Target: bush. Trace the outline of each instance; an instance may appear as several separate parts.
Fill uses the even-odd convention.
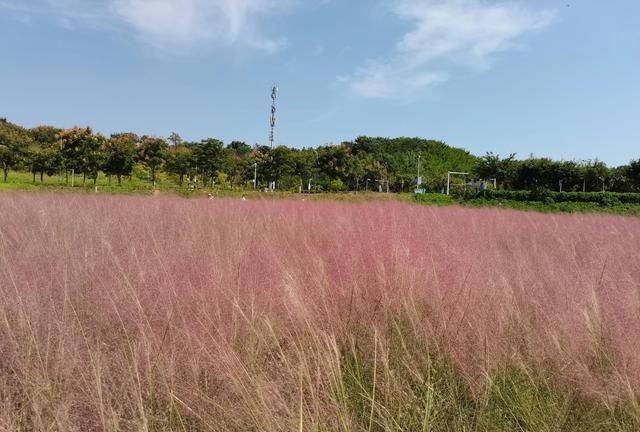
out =
[[[420,203],[429,204],[444,205],[451,204],[455,201],[451,197],[444,194],[428,193],[426,194],[416,194],[415,197],[416,202]]]
[[[337,192],[344,191],[345,187],[343,182],[339,179],[335,179],[330,182],[329,188],[331,192]]]
[[[471,199],[502,200],[525,202],[560,203],[595,203],[605,207],[609,207],[624,204],[640,204],[640,193],[588,192],[590,193],[574,192],[554,192],[545,190],[539,191],[519,191],[497,190],[487,190],[478,194],[466,195],[461,195],[460,198],[467,200]]]
[[[134,165],[132,172],[132,177],[137,179],[140,180],[145,180],[145,181],[149,179],[149,172],[147,168],[143,164],[139,163]]]

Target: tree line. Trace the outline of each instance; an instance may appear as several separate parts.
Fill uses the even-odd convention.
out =
[[[34,182],[45,183],[45,176],[63,175],[73,183],[78,175],[84,185],[88,180],[96,183],[102,174],[119,183],[136,172],[143,171],[150,182],[155,183],[159,176],[183,188],[210,188],[263,189],[274,183],[278,190],[345,191],[371,191],[408,192],[419,186],[433,192],[440,192],[446,187],[448,171],[463,171],[478,179],[495,180],[499,188],[519,190],[538,190],[591,191],[602,190],[626,192],[640,191],[640,161],[632,161],[626,166],[611,168],[598,161],[555,161],[544,158],[516,159],[514,154],[504,159],[491,153],[479,158],[462,149],[451,147],[442,142],[417,138],[398,138],[362,137],[335,145],[325,145],[297,149],[281,146],[273,148],[236,141],[226,144],[214,137],[195,142],[186,142],[176,132],[165,138],[141,135],[130,132],[112,134],[108,137],[93,131],[90,127],[65,129],[43,126],[27,129],[0,118],[0,165],[5,183],[11,170],[32,172]],[[421,184],[416,186],[419,171]]]
[[[185,142],[176,132],[165,138],[138,135],[130,132],[113,134],[108,137],[93,131],[90,127],[63,129],[47,126],[26,129],[2,119],[0,123],[0,164],[6,181],[11,170],[31,171],[34,181],[45,182],[45,177],[54,175],[81,176],[83,184],[88,180],[95,183],[102,174],[119,182],[137,169],[147,170],[149,182],[156,182],[159,173],[169,177],[179,186],[205,188],[214,186],[232,188],[254,188],[263,189],[273,182],[279,190],[339,191],[352,190],[388,190],[392,192],[409,191],[416,175],[416,156],[422,155],[422,166],[424,182],[434,188],[443,186],[449,167],[458,166],[470,169],[477,159],[466,151],[450,147],[441,142],[414,138],[393,139],[360,137],[351,142],[298,149],[281,146],[273,148],[236,141],[226,144],[214,137],[195,142]]]
[[[625,165],[614,167],[609,167],[601,161],[597,160],[565,161],[557,161],[547,158],[537,158],[531,157],[524,160],[517,160],[514,153],[504,158],[489,152],[479,160],[473,171],[477,178],[488,179],[495,179],[499,188],[507,190],[572,192],[640,192],[640,160],[633,160]]]

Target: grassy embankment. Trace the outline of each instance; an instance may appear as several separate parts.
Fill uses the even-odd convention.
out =
[[[640,215],[640,194],[558,193],[543,193],[502,191],[486,192],[484,196],[451,197],[441,194],[429,194],[415,195],[406,193],[402,194],[368,193],[325,193],[299,194],[292,192],[279,192],[267,194],[248,190],[218,188],[203,190],[191,191],[184,187],[179,187],[175,178],[169,178],[161,174],[155,188],[148,180],[135,177],[125,178],[120,185],[114,177],[110,183],[105,175],[100,176],[98,182],[94,185],[93,180],[87,180],[83,186],[81,177],[76,177],[74,189],[67,183],[64,176],[45,176],[44,183],[40,185],[39,176],[34,184],[31,173],[12,172],[7,183],[0,182],[0,191],[57,191],[94,193],[97,185],[97,193],[118,194],[151,194],[156,190],[162,193],[168,193],[191,197],[199,197],[211,194],[217,197],[276,198],[284,199],[301,196],[309,200],[327,200],[351,202],[388,201],[416,202],[431,205],[458,205],[472,207],[496,207],[520,210],[532,210],[547,213],[603,213],[629,215]],[[616,196],[637,196],[631,200],[620,200]]]

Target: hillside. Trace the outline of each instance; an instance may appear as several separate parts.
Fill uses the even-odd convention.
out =
[[[390,181],[395,183],[406,182],[411,182],[417,174],[418,156],[420,156],[421,173],[425,187],[434,190],[439,190],[446,185],[447,171],[469,171],[473,169],[479,159],[466,150],[450,146],[440,141],[405,137],[393,138],[371,137],[359,137],[351,144],[354,155],[366,154],[371,155],[392,173]]]

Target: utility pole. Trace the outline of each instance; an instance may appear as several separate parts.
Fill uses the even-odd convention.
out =
[[[257,190],[257,163],[254,163],[254,178],[253,182],[254,186],[254,191]]]

